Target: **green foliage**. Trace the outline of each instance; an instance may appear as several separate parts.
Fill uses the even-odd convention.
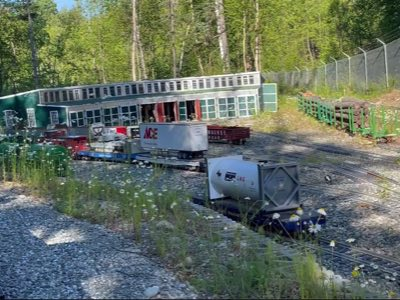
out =
[[[34,45],[38,56],[40,83],[41,87],[67,86],[85,84],[129,81],[131,76],[132,22],[132,0],[78,0],[74,9],[57,12],[54,0],[33,0],[29,8],[24,2],[0,0],[0,26],[2,30],[0,37],[0,95],[25,91],[34,88],[32,55],[29,33],[28,10],[31,14]],[[224,0],[224,11],[229,48],[231,72],[239,72],[255,69],[256,51],[256,40],[261,40],[260,57],[262,71],[279,71],[297,68],[314,68],[331,57],[339,57],[343,51],[350,53],[358,46],[375,46],[371,43],[377,36],[387,42],[398,36],[400,2],[387,0],[279,0]],[[219,74],[223,72],[223,65],[220,56],[215,13],[215,0],[142,0],[137,2],[137,14],[140,36],[140,50],[138,55],[142,55],[148,79],[174,78],[173,66],[175,57],[176,76],[194,76]],[[257,24],[257,5],[259,9],[259,24]]]

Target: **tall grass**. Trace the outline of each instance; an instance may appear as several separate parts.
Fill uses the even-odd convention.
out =
[[[132,180],[129,172],[124,173],[112,183],[104,181],[104,174],[93,174],[84,182],[75,178],[69,166],[69,161],[64,158],[52,159],[44,152],[32,158],[32,153],[25,151],[29,148],[23,145],[1,154],[0,164],[2,180],[10,180],[27,185],[40,195],[49,196],[54,200],[55,207],[60,211],[72,216],[113,227],[126,223],[138,242],[145,236],[150,239],[145,241],[155,246],[155,252],[177,269],[180,274],[189,281],[201,292],[210,297],[217,298],[311,298],[328,299],[354,296],[341,293],[333,283],[328,286],[324,285],[323,279],[316,270],[315,259],[311,256],[301,256],[291,261],[282,257],[271,243],[267,246],[259,246],[256,240],[243,240],[242,229],[239,225],[233,235],[223,235],[229,228],[216,228],[211,221],[219,216],[194,211],[192,206],[188,204],[188,194],[182,190],[160,187],[159,179],[167,174],[162,168],[156,168],[146,187]],[[143,227],[150,230],[144,235]],[[141,172],[140,166],[137,172]]]

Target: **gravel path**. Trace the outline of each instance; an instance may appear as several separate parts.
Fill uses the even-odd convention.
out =
[[[164,269],[158,264],[146,258],[138,247],[131,241],[100,226],[87,223],[57,213],[48,205],[3,186],[0,193],[0,286],[5,297],[23,299],[31,298],[44,299],[86,299],[137,298],[141,299],[150,297],[173,298],[196,298],[195,294],[189,286],[177,280],[174,275]]]

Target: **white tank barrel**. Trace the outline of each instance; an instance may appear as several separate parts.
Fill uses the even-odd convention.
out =
[[[260,194],[258,179],[258,166],[254,162],[242,161],[233,158],[227,159],[217,161],[209,173],[209,174],[212,185],[216,192],[221,195],[226,195],[236,199],[242,198],[258,199]]]
[[[289,210],[300,206],[299,195],[299,187],[298,166],[294,163],[270,164],[258,163],[250,161],[244,161],[242,155],[232,156],[209,159],[207,161],[208,184],[209,200],[216,200],[228,197],[243,203],[257,202],[256,208],[271,212]]]

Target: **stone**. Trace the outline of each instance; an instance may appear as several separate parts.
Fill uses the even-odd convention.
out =
[[[157,229],[171,230],[169,231],[171,231],[175,229],[175,226],[166,220],[163,220],[159,221],[156,225]]]
[[[154,286],[147,288],[144,293],[145,297],[147,298],[151,298],[155,296],[159,293],[160,289],[158,286]]]

